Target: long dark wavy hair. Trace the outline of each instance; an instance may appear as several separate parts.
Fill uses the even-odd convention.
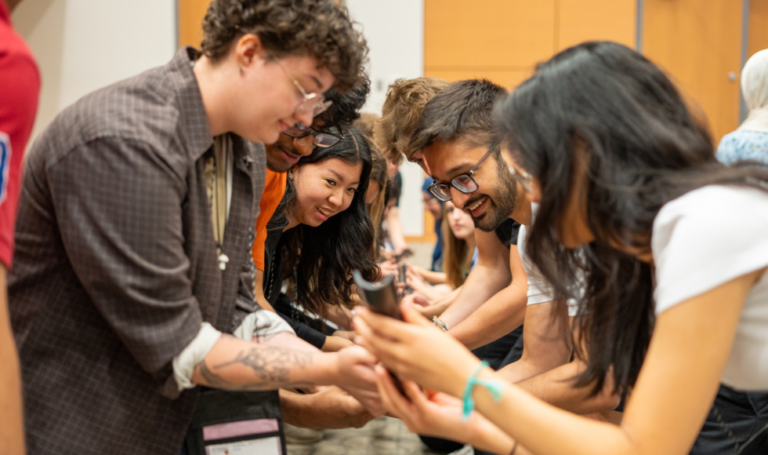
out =
[[[540,182],[541,200],[527,243],[526,254],[549,281],[557,299],[576,298],[581,304],[573,326],[578,337],[576,346],[585,346],[585,353],[577,349],[577,356],[588,358],[588,368],[574,380],[577,386],[594,385],[594,394],[601,390],[611,369],[616,391],[622,392],[635,383],[649,344],[654,324],[653,277],[652,264],[638,260],[636,255],[650,253],[653,222],[663,204],[692,190],[710,184],[736,184],[768,189],[768,171],[754,162],[728,168],[715,160],[712,141],[705,126],[692,115],[677,89],[665,74],[642,55],[620,44],[608,42],[589,42],[564,50],[537,68],[536,74],[522,84],[497,107],[498,124],[517,162]],[[575,169],[586,169],[586,221],[596,240],[576,249],[565,249],[558,237],[558,228],[568,222],[564,211],[572,196]],[[582,275],[585,285],[578,285]]]
[[[368,140],[354,127],[342,128],[343,139],[336,145],[326,148],[316,147],[311,155],[300,159],[299,166],[337,158],[353,165],[362,163],[360,182],[351,204],[346,210],[335,215],[317,227],[302,224],[285,232],[284,248],[277,254],[283,254],[280,275],[282,281],[290,277],[295,278],[296,290],[296,301],[309,311],[322,316],[326,315],[329,305],[352,305],[353,284],[352,271],[358,268],[366,280],[373,281],[378,275],[374,249],[374,229],[366,209],[365,196],[371,170],[371,153]],[[297,194],[289,177],[284,198],[276,211],[277,218],[285,220],[287,214],[296,206]]]

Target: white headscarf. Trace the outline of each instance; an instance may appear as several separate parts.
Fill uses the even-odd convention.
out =
[[[747,106],[750,110],[749,114],[746,120],[740,125],[739,130],[755,131],[768,133],[768,49],[764,49],[754,54],[747,62],[742,71],[741,80],[741,86],[743,95]]]

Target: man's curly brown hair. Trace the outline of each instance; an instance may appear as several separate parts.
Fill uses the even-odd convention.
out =
[[[382,117],[374,124],[374,139],[379,149],[390,162],[397,164],[401,163],[403,155],[410,159],[411,151],[407,149],[410,137],[414,130],[424,107],[438,92],[449,85],[446,80],[430,77],[421,77],[412,79],[399,79],[389,86],[382,111]]]
[[[335,78],[334,88],[342,93],[358,85],[363,77],[361,70],[367,58],[368,48],[362,33],[356,30],[346,8],[337,4],[332,0],[212,0],[203,21],[204,36],[201,45],[202,53],[215,62],[227,55],[235,41],[246,33],[257,34],[270,58],[281,58],[294,55],[304,55],[314,57],[320,66],[329,70]]]

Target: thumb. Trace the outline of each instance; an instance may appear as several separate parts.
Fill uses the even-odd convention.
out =
[[[409,323],[424,327],[430,326],[431,328],[432,324],[419,312],[418,312],[412,304],[408,302],[403,302],[401,305],[401,310],[404,320]]]
[[[351,346],[343,349],[340,353],[346,355],[356,363],[360,363],[377,364],[379,359],[377,358],[367,350],[361,346]]]
[[[429,302],[427,299],[420,295],[415,295],[413,299],[413,303],[426,307],[429,306]]]

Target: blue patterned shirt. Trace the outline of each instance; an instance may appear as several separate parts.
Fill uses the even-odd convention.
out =
[[[718,160],[727,165],[733,164],[736,162],[746,160],[753,160],[768,164],[768,133],[743,130],[738,130],[724,136],[719,145],[716,156]]]

